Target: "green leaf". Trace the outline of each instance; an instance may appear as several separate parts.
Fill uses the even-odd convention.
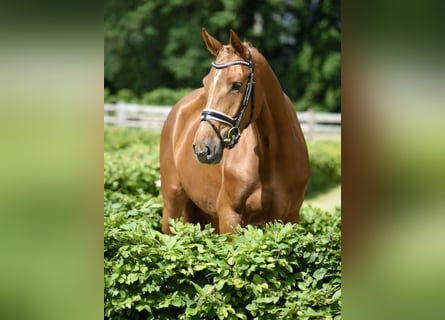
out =
[[[253,283],[257,284],[261,284],[265,282],[265,279],[260,276],[256,274],[253,277]]]
[[[313,274],[313,277],[318,280],[321,280],[325,275],[327,271],[325,268],[319,268],[321,269],[317,269]]]
[[[299,282],[298,284],[298,288],[302,290],[307,290],[307,287],[305,283],[303,282]]]
[[[204,295],[204,289],[197,284],[191,280],[188,280],[188,282],[192,284],[196,291],[202,296]]]
[[[243,287],[244,283],[241,279],[237,278],[235,278],[234,280],[233,278],[233,283],[235,287],[236,288],[238,289]]]
[[[187,307],[185,311],[185,315],[188,316],[195,316],[198,312],[198,308]]]
[[[341,289],[339,289],[333,294],[332,299],[335,300],[339,300],[337,299],[341,298]]]
[[[171,301],[171,304],[176,307],[180,307],[185,305],[185,302],[179,297],[178,296],[174,297]]]

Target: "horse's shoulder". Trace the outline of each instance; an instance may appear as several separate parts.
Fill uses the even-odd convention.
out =
[[[204,90],[200,88],[189,93],[179,100],[173,107],[164,124],[161,137],[167,141],[173,142],[172,146],[175,150],[177,146],[182,144],[184,139],[188,137],[195,124],[197,123],[196,119],[199,120],[201,109],[202,111],[204,102],[203,94]]]

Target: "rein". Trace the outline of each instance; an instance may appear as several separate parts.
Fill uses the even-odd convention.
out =
[[[250,73],[249,78],[242,102],[234,118],[231,117],[219,111],[212,109],[204,109],[201,114],[201,121],[205,121],[210,124],[210,125],[220,139],[223,146],[231,149],[238,143],[240,136],[240,131],[239,129],[242,118],[248,104],[249,98],[251,98],[251,109],[249,121],[245,128],[247,128],[251,122],[254,109],[254,67],[250,51],[249,52],[249,61],[247,62],[243,60],[236,60],[220,63],[212,62],[212,66],[218,69],[221,69],[235,65],[244,65],[250,68]],[[223,138],[221,134],[214,124],[209,120],[215,120],[230,126],[227,137]]]

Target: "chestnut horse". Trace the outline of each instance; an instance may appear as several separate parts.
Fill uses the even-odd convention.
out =
[[[297,223],[300,209],[309,177],[309,164],[306,144],[296,114],[289,99],[283,91],[276,77],[265,58],[254,48],[246,43],[242,43],[234,31],[230,30],[229,45],[223,45],[202,28],[202,35],[208,50],[216,57],[208,74],[203,80],[203,87],[188,94],[177,103],[166,120],[161,134],[160,155],[161,189],[164,201],[163,214],[163,233],[169,233],[169,218],[183,217],[184,221],[201,224],[212,223],[218,233],[235,233],[237,225],[260,224],[275,220]]]

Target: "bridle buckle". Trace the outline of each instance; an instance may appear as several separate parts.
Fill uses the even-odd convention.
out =
[[[227,137],[223,139],[224,145],[224,147],[226,147],[230,149],[234,147],[237,143],[240,137],[240,134],[239,129],[235,127],[231,127],[228,132],[227,135]]]

